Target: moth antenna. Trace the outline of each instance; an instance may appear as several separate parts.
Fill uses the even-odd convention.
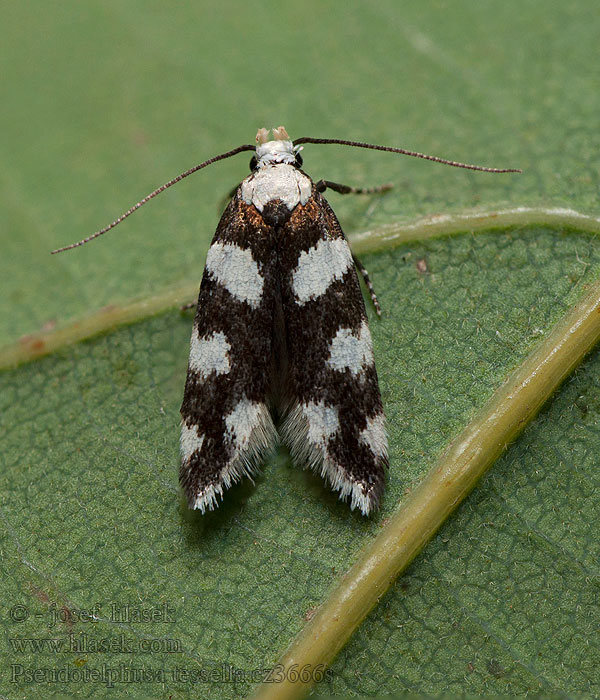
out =
[[[325,144],[337,144],[382,151],[392,152],[419,158],[455,167],[472,170],[493,173],[521,173],[521,170],[512,168],[506,169],[492,168],[459,162],[404,149],[377,145],[339,139],[322,139],[310,137],[302,137],[293,141],[294,146],[302,143]]]
[[[78,242],[51,251],[51,254],[59,253],[82,245],[102,235],[112,229],[153,198],[178,182],[192,174],[218,161],[228,158],[241,152],[250,150],[255,151],[256,149],[254,145],[245,144],[226,152],[213,157],[205,161],[182,173],[158,188],[146,196],[125,212],[109,225]]]

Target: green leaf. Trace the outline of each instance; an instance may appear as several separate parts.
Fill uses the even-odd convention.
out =
[[[228,665],[247,672],[271,666],[336,583],[450,441],[600,273],[597,214],[598,89],[591,59],[598,22],[592,3],[551,7],[539,0],[519,7],[494,3],[423,4],[314,2],[175,6],[117,1],[47,5],[28,1],[4,7],[2,138],[4,218],[0,330],[6,344],[46,326],[48,338],[64,331],[62,349],[0,376],[2,620],[5,650],[0,695],[46,698],[51,690],[79,697],[240,697],[259,679],[224,677]],[[525,168],[522,176],[490,176],[337,146],[305,147],[305,169],[312,175],[359,186],[394,181],[395,191],[379,198],[329,198],[347,231],[375,231],[376,249],[364,258],[384,308],[384,319],[370,322],[389,425],[392,463],[382,515],[370,522],[351,512],[313,476],[292,466],[280,451],[254,485],[232,488],[219,511],[204,517],[188,512],[177,493],[178,425],[191,319],[172,310],[149,319],[142,303],[197,285],[222,196],[248,172],[245,157],[219,164],[174,188],[99,241],[53,258],[47,252],[102,227],[154,187],[195,163],[253,138],[256,127],[283,124],[294,135],[361,139],[494,166]],[[370,694],[378,692],[598,694],[599,688],[597,554],[600,357],[595,352],[501,459],[397,583],[335,661],[320,692]],[[389,231],[433,214],[455,216],[445,238],[427,240],[427,221],[417,224],[411,241],[388,240]],[[68,342],[74,321],[87,317],[110,332],[85,343]],[[116,621],[110,604],[157,610],[155,622]],[[24,639],[68,644],[71,632],[80,651],[35,650]],[[137,324],[113,328],[108,304],[130,309]],[[490,213],[530,207],[498,232]],[[547,221],[538,213],[560,207],[587,215]],[[113,682],[85,676],[103,665],[122,676]],[[92,647],[104,639],[121,647],[104,653]],[[76,618],[80,610],[96,612],[99,621]],[[485,215],[487,233],[473,222],[478,211]],[[211,680],[190,677],[201,670],[215,673]]]

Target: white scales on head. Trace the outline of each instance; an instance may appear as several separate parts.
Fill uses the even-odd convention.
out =
[[[311,180],[297,169],[295,164],[298,154],[302,147],[293,145],[284,127],[273,129],[274,140],[268,140],[270,131],[264,128],[259,129],[256,138],[256,170],[244,180],[241,186],[241,194],[245,204],[253,204],[260,213],[264,207],[268,202],[278,199],[282,201],[291,212],[298,204],[304,205],[309,199],[312,188]]]

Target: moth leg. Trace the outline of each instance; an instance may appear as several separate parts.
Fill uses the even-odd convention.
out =
[[[390,183],[387,183],[380,186],[368,188],[358,188],[321,179],[315,185],[317,191],[321,193],[328,189],[330,189],[341,194],[374,194],[389,191],[394,186]]]
[[[361,274],[369,292],[372,303],[378,316],[381,317],[381,310],[374,287],[372,283],[367,270],[362,263],[357,257],[356,255],[352,254],[353,260],[355,265]]]
[[[197,302],[189,302],[179,307],[179,310],[182,312],[186,311],[190,309],[195,309],[197,305]]]

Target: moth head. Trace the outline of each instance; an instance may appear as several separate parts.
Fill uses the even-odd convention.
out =
[[[273,140],[269,138],[270,130],[263,128],[259,129],[256,136],[256,152],[250,163],[250,170],[256,170],[268,166],[283,163],[292,165],[298,168],[302,167],[302,159],[300,155],[301,146],[294,146],[286,131],[285,127],[281,126],[273,129]]]

